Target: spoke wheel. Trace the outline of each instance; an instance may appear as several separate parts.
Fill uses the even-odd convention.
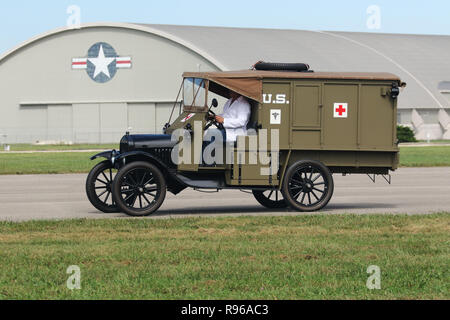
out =
[[[267,190],[263,191],[257,190],[253,190],[253,194],[256,200],[262,205],[267,208],[272,209],[280,209],[288,207],[288,205],[283,196],[281,192],[277,190]]]
[[[112,194],[112,186],[114,178],[117,173],[116,169],[112,167],[110,161],[104,161],[95,166],[90,172],[86,181],[86,192],[89,200],[94,207],[100,211],[107,213],[114,213],[119,212]]]
[[[114,180],[113,191],[114,196],[117,202],[118,207],[125,213],[131,216],[147,216],[157,211],[164,201],[166,194],[166,183],[163,175],[159,169],[153,165],[145,162],[136,162],[128,165],[121,169]]]
[[[321,163],[316,161],[299,161],[290,167],[286,173],[282,189],[284,197],[291,207],[297,210],[307,212],[318,211],[327,205],[331,198],[334,190],[334,183],[331,173],[328,168]]]

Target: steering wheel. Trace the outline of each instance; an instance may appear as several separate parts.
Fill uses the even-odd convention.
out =
[[[207,130],[213,125],[220,130],[225,130],[225,129],[222,123],[220,123],[215,120],[216,114],[211,110],[209,110],[206,116],[207,123],[204,130],[206,131]]]

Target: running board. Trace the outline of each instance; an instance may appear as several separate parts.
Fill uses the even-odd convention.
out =
[[[212,174],[207,175],[203,174],[195,173],[194,174],[190,173],[182,172],[184,173],[176,173],[174,176],[181,182],[186,186],[197,190],[206,189],[213,189],[218,190],[226,188],[225,180],[223,176],[223,173],[214,175]]]

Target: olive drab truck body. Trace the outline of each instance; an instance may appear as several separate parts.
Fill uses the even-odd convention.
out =
[[[199,190],[243,189],[252,191],[257,201],[269,208],[283,208],[289,206],[300,211],[315,211],[323,208],[330,201],[334,188],[332,174],[363,174],[388,176],[389,172],[397,169],[399,161],[397,139],[397,98],[405,84],[395,75],[388,73],[352,73],[312,72],[307,65],[266,64],[264,70],[255,70],[224,72],[184,73],[182,91],[183,97],[176,121],[166,124],[164,135],[125,135],[121,142],[121,150],[97,155],[107,159],[105,167],[112,167],[119,171],[111,186],[111,193],[117,208],[130,215],[145,215],[155,212],[163,202],[166,190],[176,194],[189,187]],[[241,137],[222,154],[223,161],[206,164],[201,160],[205,145],[191,142],[189,160],[182,163],[173,163],[173,152],[181,140],[173,138],[174,132],[184,131],[195,141],[202,140],[211,125],[221,128],[221,124],[216,122],[210,104],[217,105],[216,97],[229,98],[231,90],[247,98],[251,108],[251,114],[247,128],[248,134]],[[139,184],[137,180],[145,180],[152,175],[159,184],[150,189],[150,185]],[[151,195],[146,190],[158,190],[150,192],[156,200],[146,199]],[[91,190],[89,198],[96,198]],[[146,207],[142,202],[148,202]]]

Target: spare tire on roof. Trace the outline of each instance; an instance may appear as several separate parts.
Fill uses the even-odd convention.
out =
[[[255,70],[266,71],[287,71],[304,72],[308,71],[310,67],[308,64],[302,63],[277,63],[263,62],[259,62],[254,65]]]

